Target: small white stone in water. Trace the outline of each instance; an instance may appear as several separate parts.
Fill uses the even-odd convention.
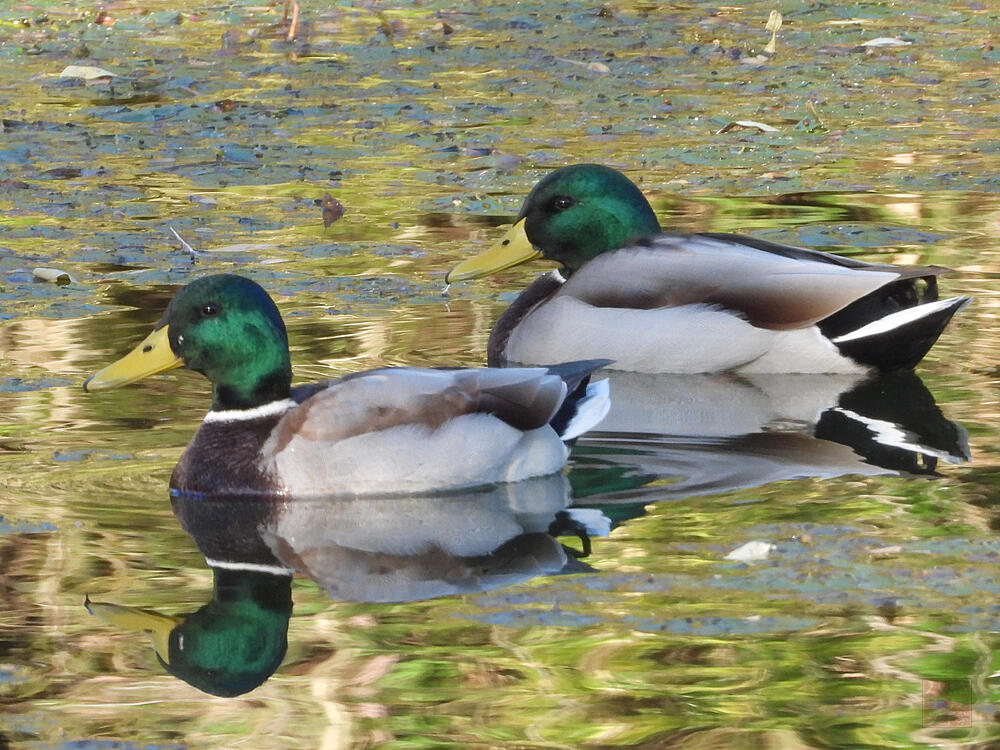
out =
[[[767,559],[770,552],[777,547],[772,543],[754,540],[746,543],[728,553],[724,559],[733,561],[744,562],[754,562]]]

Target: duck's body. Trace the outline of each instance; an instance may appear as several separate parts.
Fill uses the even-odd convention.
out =
[[[205,374],[213,382],[213,405],[173,471],[170,488],[181,493],[292,495],[377,494],[437,491],[519,480],[560,471],[569,453],[564,443],[597,423],[607,410],[607,393],[604,384],[586,385],[591,372],[606,362],[576,363],[549,368],[470,369],[440,370],[412,368],[385,369],[350,375],[335,381],[291,388],[287,341],[281,319],[266,293],[255,283],[239,276],[221,275],[198,279],[174,297],[158,328],[130,354],[86,381],[87,390],[111,388],[183,363]]]
[[[293,389],[290,398],[251,410],[209,411],[171,475],[171,488],[177,492],[256,493],[296,496],[418,493],[518,481],[560,471],[569,454],[564,439],[549,423],[566,397],[568,385],[556,372],[541,368],[435,370],[414,368],[395,368],[365,372],[321,385]],[[594,369],[594,364],[568,377],[570,386]]]
[[[912,368],[928,351],[954,313],[970,301],[966,296],[937,301],[936,277],[948,269],[933,266],[909,267],[866,263],[816,251],[726,234],[675,235],[662,233],[648,203],[636,187],[617,171],[590,164],[558,169],[533,188],[514,227],[500,244],[449,273],[449,281],[471,278],[542,255],[565,265],[563,271],[546,274],[529,286],[499,319],[489,339],[489,363],[539,364],[571,358],[602,357],[614,360],[616,369],[657,373],[758,372],[845,373]]]

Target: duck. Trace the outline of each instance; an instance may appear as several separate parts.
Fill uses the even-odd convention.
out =
[[[562,266],[535,279],[499,317],[488,340],[488,363],[542,364],[570,359],[608,358],[618,370],[651,373],[830,373],[855,374],[913,369],[931,348],[954,314],[971,302],[967,295],[938,300],[937,277],[950,270],[939,266],[901,266],[868,262],[737,234],[716,233],[682,234],[664,232],[642,191],[622,173],[605,165],[585,163],[555,169],[533,186],[509,232],[486,251],[457,265],[446,275],[447,284],[487,275],[540,257]]]
[[[610,406],[606,381],[590,382],[590,375],[608,361],[574,362],[539,368],[384,368],[349,374],[335,380],[291,387],[292,373],[286,329],[276,305],[264,289],[250,278],[232,274],[213,274],[192,281],[175,293],[154,330],[129,353],[85,380],[84,391],[95,392],[118,387],[182,365],[204,375],[212,384],[212,404],[170,476],[171,492],[302,497],[433,492],[518,481],[562,471],[568,456],[569,444],[600,421]]]

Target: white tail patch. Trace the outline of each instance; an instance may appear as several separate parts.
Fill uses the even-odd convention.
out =
[[[609,536],[611,529],[611,521],[601,510],[594,508],[570,508],[565,511],[569,517],[583,528],[588,536],[605,537]]]
[[[896,329],[927,316],[940,312],[951,307],[955,307],[957,312],[971,302],[971,298],[965,297],[954,297],[924,304],[898,311],[866,325],[854,331],[842,335],[832,339],[835,344],[843,343],[871,336],[876,336]]]
[[[605,379],[588,384],[585,395],[577,404],[577,411],[560,436],[565,441],[578,437],[591,429],[601,422],[611,409],[609,381]]]

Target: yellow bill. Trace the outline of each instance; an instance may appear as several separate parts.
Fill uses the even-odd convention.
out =
[[[165,325],[155,330],[126,355],[89,378],[84,383],[84,391],[108,390],[134,382],[147,376],[178,367],[183,366],[183,360],[172,352],[168,338],[168,326]]]
[[[169,639],[171,631],[184,621],[180,618],[165,616],[150,610],[92,601],[87,598],[84,605],[90,613],[99,617],[106,622],[116,627],[130,631],[147,633],[150,637],[155,651],[164,662],[169,664]]]
[[[525,220],[523,219],[513,225],[501,240],[479,255],[461,263],[449,272],[446,278],[446,284],[481,277],[541,257],[541,253],[535,249],[527,237],[525,230]]]

